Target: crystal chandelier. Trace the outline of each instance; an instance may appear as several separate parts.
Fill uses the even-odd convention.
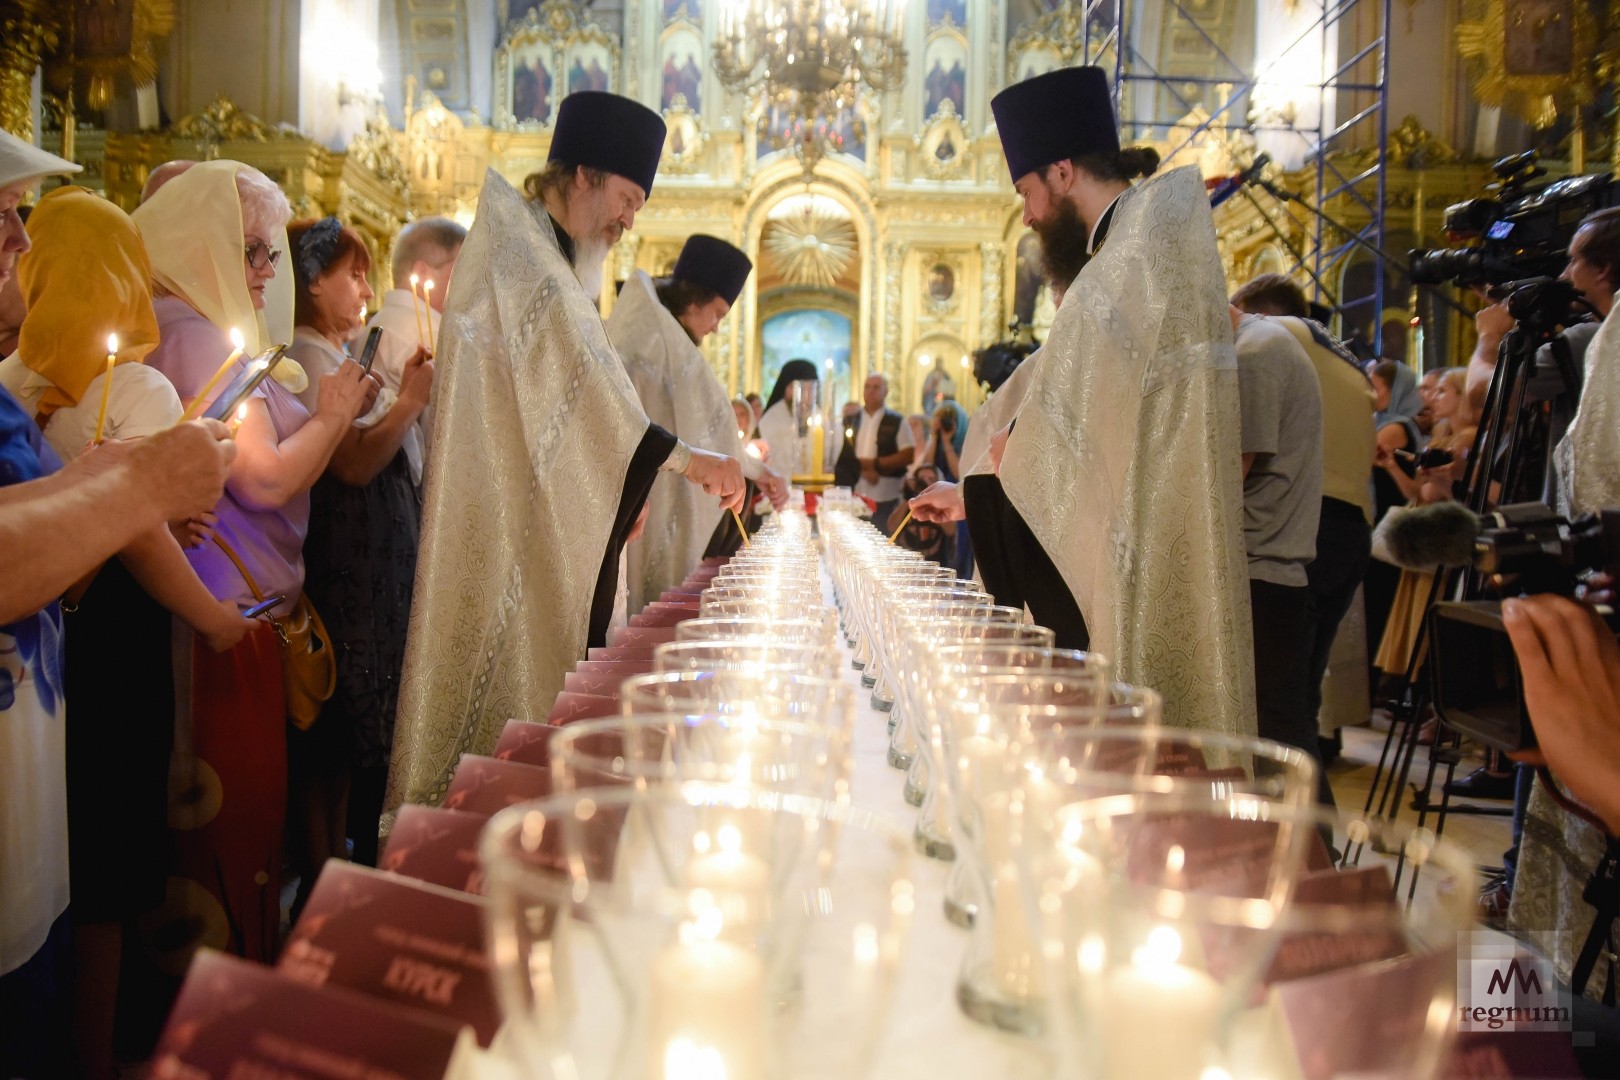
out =
[[[786,120],[783,131],[771,133],[792,140],[809,169],[821,154],[827,121],[854,104],[857,86],[862,83],[879,93],[898,88],[905,77],[906,53],[902,43],[906,0],[722,0],[713,69],[723,85],[734,93],[762,90],[767,108]]]

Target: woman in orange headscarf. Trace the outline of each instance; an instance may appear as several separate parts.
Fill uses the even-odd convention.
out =
[[[255,625],[209,594],[169,530],[156,530],[107,562],[85,586],[77,607],[66,608],[63,686],[66,714],[70,904],[77,964],[75,1038],[85,1076],[113,1076],[112,1036],[124,925],[160,905],[165,895],[167,787],[174,718],[170,611],[189,624],[216,650],[228,649]],[[96,439],[135,439],[170,427],[181,415],[180,401],[168,379],[142,362],[158,341],[147,255],[138,229],[118,207],[84,188],[62,187],[43,197],[29,220],[33,248],[18,261],[18,280],[27,308],[16,353],[0,365],[0,380],[36,418],[45,438],[64,460],[72,460]],[[107,364],[110,333],[119,336],[111,367]]]

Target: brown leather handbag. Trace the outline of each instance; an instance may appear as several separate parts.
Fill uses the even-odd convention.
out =
[[[282,616],[269,616],[281,646],[286,716],[300,730],[308,730],[320,714],[323,705],[335,692],[337,672],[335,654],[327,629],[306,593],[301,591],[290,612]],[[212,539],[241,574],[255,599],[261,602],[266,598],[234,550],[217,535]]]

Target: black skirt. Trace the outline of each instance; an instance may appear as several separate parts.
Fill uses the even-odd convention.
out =
[[[168,774],[175,719],[170,614],[145,592],[116,557],[101,568],[76,611],[66,614],[64,677],[71,911],[77,923],[118,921],[156,908],[163,902],[167,865]]]

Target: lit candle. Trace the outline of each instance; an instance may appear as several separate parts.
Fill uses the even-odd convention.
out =
[[[238,329],[232,328],[229,333],[233,348],[222,365],[205,384],[202,389],[183,413],[182,422],[194,419],[206,409],[210,393],[226,374],[232,369],[245,347],[243,336]]]
[[[117,333],[108,334],[106,362],[99,412],[93,442],[98,446],[102,441],[109,399],[109,394],[118,346]]]
[[[716,849],[695,855],[687,864],[686,881],[690,887],[707,889],[717,892],[734,894],[745,903],[751,919],[757,918],[769,896],[770,869],[763,860],[742,850],[742,836],[748,824],[744,822],[723,824],[716,831]]]
[[[427,348],[427,334],[423,326],[423,321],[420,303],[421,299],[418,291],[421,279],[418,275],[412,274],[409,279],[411,296],[413,303],[413,313],[418,331],[420,346]]]
[[[427,348],[430,353],[436,353],[436,344],[433,326],[434,311],[431,305],[431,293],[435,284],[432,279],[428,279],[424,282],[423,291],[423,298],[424,318],[427,328]]]
[[[233,437],[239,430],[241,425],[245,422],[248,406],[246,401],[243,401],[236,410],[233,422],[230,427],[230,431]]]
[[[765,999],[765,970],[762,962],[752,951],[716,938],[719,928],[718,913],[710,911],[680,929],[680,942],[664,949],[654,961],[649,988],[648,1075],[652,1080],[761,1080],[765,1075],[765,1035],[762,1006]]]
[[[1146,945],[1135,950],[1130,963],[1110,971],[1108,991],[1098,1000],[1103,1012],[1098,1030],[1106,1035],[1107,1076],[1121,1080],[1145,1077],[1200,1077],[1208,1063],[1207,1054],[1216,1034],[1222,996],[1220,986],[1206,973],[1178,963],[1182,947],[1181,935],[1172,927],[1160,926],[1150,932]]]
[[[818,412],[812,415],[810,429],[812,456],[811,467],[808,471],[810,475],[819,476],[823,474],[825,467],[826,432],[822,413]]]

